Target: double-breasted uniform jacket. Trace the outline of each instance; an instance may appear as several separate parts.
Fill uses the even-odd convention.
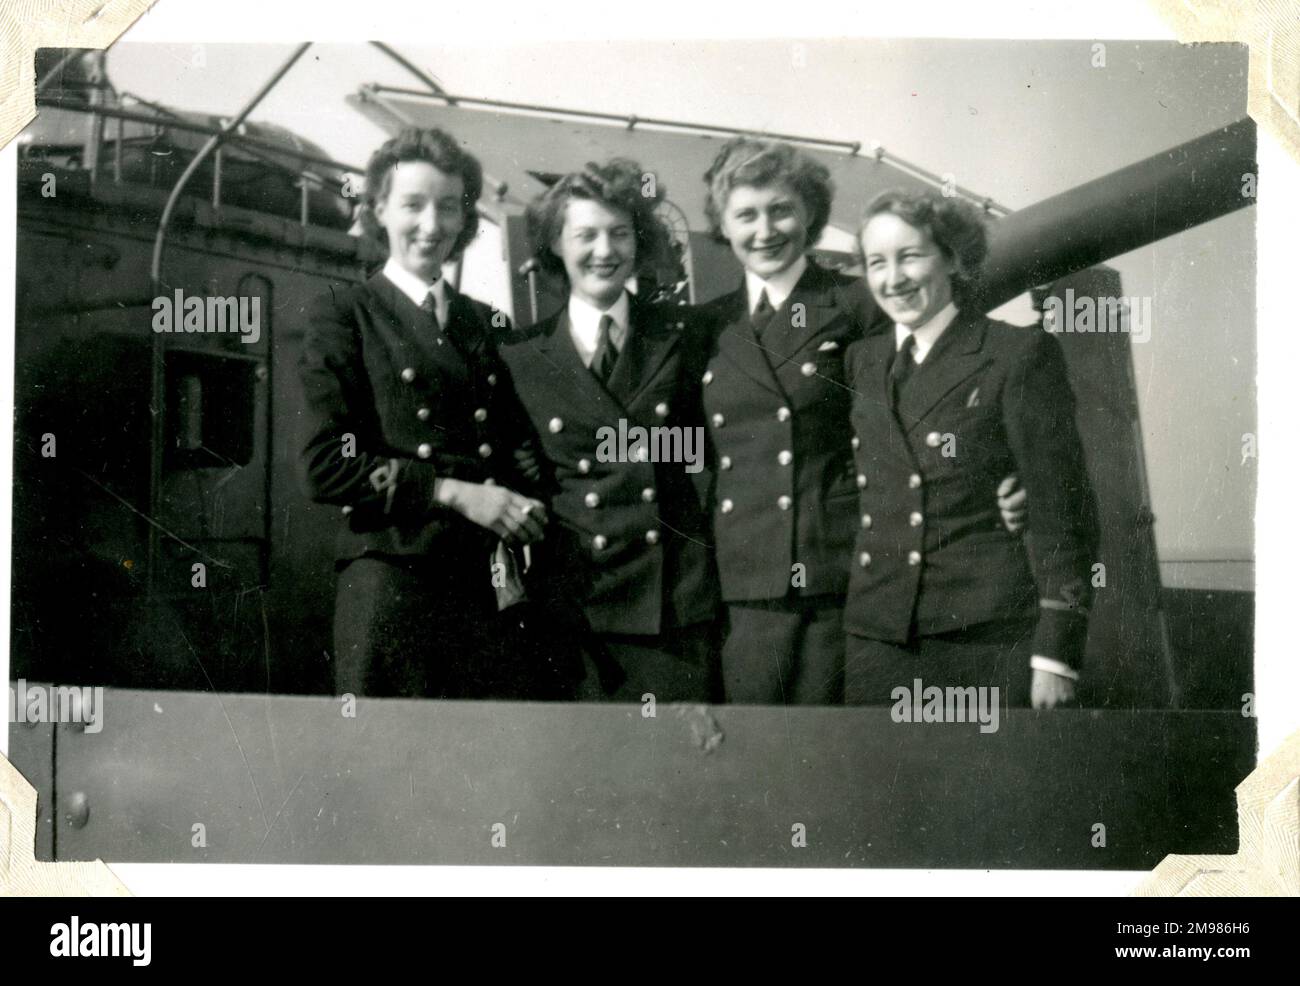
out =
[[[364,555],[445,557],[449,561],[481,557],[484,571],[496,536],[449,509],[433,504],[434,477],[449,477],[479,483],[491,480],[518,489],[525,483],[517,473],[513,451],[526,439],[525,423],[495,343],[509,325],[494,326],[492,309],[452,289],[448,295],[447,324],[435,335],[426,314],[379,272],[362,284],[335,289],[318,298],[310,310],[299,368],[305,399],[301,464],[308,492],[315,501],[339,506],[346,519],[335,546],[338,566]]]
[[[785,598],[794,587],[800,595],[842,595],[847,589],[849,560],[856,531],[857,490],[852,455],[849,414],[851,399],[843,366],[846,349],[865,334],[883,330],[885,322],[861,281],[820,267],[810,260],[795,289],[771,318],[783,331],[763,334],[777,343],[766,353],[751,328],[745,286],[702,307],[711,326],[710,355],[702,380],[703,403],[716,460],[713,524],[723,599],[728,602]]]
[[[849,633],[895,643],[1008,618],[1037,619],[1032,653],[1079,665],[1086,638],[1086,613],[1097,540],[1096,508],[1074,419],[1074,401],[1058,340],[1040,329],[1014,327],[973,313],[960,313],[909,377],[895,413],[891,406],[889,373],[897,345],[893,332],[864,340],[850,349],[847,362],[855,394],[852,415],[861,506],[844,624]],[[1029,520],[1024,538],[1007,533],[996,505],[995,491],[1002,477],[1015,473],[1028,494]]]
[[[604,384],[584,365],[572,340],[567,307],[520,334],[501,349],[541,450],[552,521],[542,548],[553,593],[579,606],[591,631],[603,634],[655,635],[676,628],[713,621],[717,613],[718,596],[705,507],[707,472],[688,473],[684,461],[657,461],[662,443],[628,444],[631,455],[621,459],[617,441],[601,449],[602,438],[640,426],[649,436],[672,437],[672,432],[650,432],[655,428],[681,429],[676,434],[684,440],[688,428],[698,464],[705,466],[697,389],[702,360],[698,319],[686,308],[642,302],[632,296],[627,337],[608,381]]]

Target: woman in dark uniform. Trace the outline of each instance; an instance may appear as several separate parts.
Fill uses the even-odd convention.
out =
[[[857,523],[857,493],[869,478],[854,467],[849,409],[852,396],[842,363],[847,348],[861,337],[888,331],[889,325],[861,281],[824,268],[807,256],[829,220],[833,189],[828,170],[810,156],[780,142],[739,136],[723,146],[706,175],[706,212],[716,235],[727,242],[745,271],[739,288],[703,307],[714,334],[703,382],[703,403],[717,456],[713,524],[721,586],[729,627],[721,656],[727,702],[831,705],[841,700],[844,664],[843,608]],[[1007,483],[1007,523],[1018,523],[1023,497]]]
[[[740,288],[703,307],[714,327],[711,355],[703,376],[703,403],[717,457],[713,524],[721,586],[730,626],[721,657],[728,702],[829,704],[840,700],[843,649],[842,608],[855,529],[857,482],[850,443],[849,394],[843,372],[843,351],[865,333],[882,329],[880,317],[861,281],[820,267],[806,256],[828,221],[833,191],[827,169],[803,153],[779,142],[742,137],[725,144],[707,174],[706,211],[716,235],[726,239],[745,271]]]
[[[488,307],[457,292],[442,276],[443,265],[457,256],[475,235],[482,178],[480,164],[444,132],[409,128],[383,144],[371,157],[366,174],[367,205],[390,254],[384,268],[362,284],[330,291],[312,307],[299,367],[306,403],[302,467],[311,498],[341,508],[343,526],[336,548],[335,685],[339,693],[404,696],[472,697],[497,693],[501,654],[496,591],[514,574],[501,544],[523,545],[541,538],[545,518],[543,503],[515,491],[523,482],[514,469],[514,450],[524,442],[523,420],[495,346],[499,334]]]
[[[570,635],[586,644],[608,694],[616,700],[711,701],[717,697],[716,660],[718,597],[703,500],[705,460],[698,397],[703,352],[696,316],[681,306],[652,302],[628,289],[628,283],[660,266],[671,241],[654,211],[658,196],[645,196],[646,174],[636,163],[616,158],[561,177],[528,208],[528,225],[539,263],[567,284],[567,300],[558,312],[513,339],[501,352],[537,435],[554,524],[548,534],[544,581],[555,618],[571,617]]]
[[[1091,567],[1096,558],[1097,520],[1063,356],[1056,338],[1037,328],[1020,328],[987,318],[967,302],[987,248],[981,215],[967,203],[940,195],[889,192],[869,205],[860,233],[868,286],[893,323],[891,330],[853,344],[846,359],[854,392],[852,416],[858,472],[868,478],[860,491],[860,518],[847,603],[846,702],[891,705],[896,687],[912,690],[916,679],[939,688],[997,687],[1003,704],[1049,708],[1072,699],[1084,648]],[[1009,471],[1019,475],[1031,504],[1023,538],[1006,531],[993,504],[993,490]]]

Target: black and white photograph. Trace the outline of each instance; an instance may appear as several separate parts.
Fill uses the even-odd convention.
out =
[[[1249,48],[1239,43],[1074,39],[767,37],[452,45],[394,19],[383,41],[258,40],[120,41],[105,49],[43,47],[36,53],[36,118],[16,137],[13,408],[8,758],[38,792],[36,858],[47,861],[839,869],[1143,871],[1171,855],[1237,852],[1237,786],[1257,765],[1255,565],[1259,443],[1256,271],[1259,128],[1247,111]]]

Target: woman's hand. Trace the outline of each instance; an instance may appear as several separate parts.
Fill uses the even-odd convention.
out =
[[[449,478],[438,479],[435,495],[438,502],[455,510],[472,522],[491,531],[501,538],[526,544],[542,540],[546,518],[545,507],[540,501],[526,497],[500,486],[465,482]]]
[[[1048,671],[1036,668],[1032,670],[1031,689],[1031,704],[1033,709],[1050,709],[1073,702],[1075,697],[1075,682],[1070,678]]]
[[[1026,490],[1019,486],[1018,476],[1012,475],[1005,478],[998,487],[996,494],[1004,525],[1009,533],[1016,534],[1021,532],[1025,526],[1027,511],[1025,506],[1028,494]]]

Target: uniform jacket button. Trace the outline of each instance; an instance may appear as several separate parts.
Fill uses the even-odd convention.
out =
[[[474,411],[474,419],[478,422],[484,422],[487,418],[487,410],[484,408],[479,408]]]
[[[563,420],[558,417],[553,417],[548,423],[548,430],[553,434],[557,434],[562,431],[564,424]]]
[[[400,375],[402,380],[408,384],[414,382],[416,375],[415,369],[411,367],[402,368]]]
[[[585,494],[584,501],[587,507],[592,508],[598,507],[600,503],[600,497],[595,491]]]
[[[578,461],[577,466],[579,472],[583,474],[589,473],[591,468],[591,460],[583,458]]]
[[[592,543],[593,548],[597,551],[601,551],[605,549],[608,543],[606,537],[598,534],[594,536]]]
[[[641,496],[643,501],[649,503],[654,502],[656,495],[655,489],[651,487],[647,487],[642,490]]]
[[[487,381],[491,386],[495,386],[497,383],[497,375],[494,373],[489,373],[487,377]]]
[[[864,529],[870,529],[872,525],[872,519],[870,514],[863,514],[861,518],[861,527]]]
[[[857,485],[859,489],[865,489],[868,482],[865,474],[858,474],[856,480]]]
[[[723,470],[729,470],[732,466],[732,462],[731,457],[725,455],[720,458],[719,466]]]
[[[922,525],[923,521],[922,513],[914,511],[909,516],[909,524],[914,527],[918,527]]]
[[[777,459],[780,465],[785,466],[790,464],[793,458],[792,453],[788,450],[783,450],[778,453]]]
[[[861,552],[858,558],[859,565],[864,568],[869,566],[871,562],[871,555],[867,552]]]
[[[782,495],[778,497],[777,504],[779,508],[784,511],[789,510],[792,504],[791,498],[787,495]]]
[[[346,505],[341,508],[342,515],[346,516],[350,515],[353,511],[353,507],[350,505]]]
[[[782,422],[788,421],[791,416],[791,412],[788,407],[782,406],[777,410],[777,419]]]
[[[913,550],[908,553],[907,559],[910,566],[916,566],[920,564],[922,559],[921,552]]]
[[[851,439],[851,447],[856,450],[860,448],[860,440],[858,436],[854,435]]]
[[[720,511],[725,514],[731,512],[734,507],[733,501],[729,499],[723,499],[720,504]]]
[[[720,413],[716,413],[712,415],[711,422],[715,428],[720,428],[724,426],[725,422],[724,416]]]
[[[922,477],[918,473],[914,473],[909,476],[908,484],[909,488],[914,489],[920,488],[922,484]]]
[[[925,440],[927,446],[934,448],[938,447],[942,441],[942,437],[940,433],[936,431],[932,431],[926,435]]]
[[[483,443],[478,448],[478,452],[481,457],[486,458],[490,457],[492,453],[492,447],[487,443]]]
[[[430,458],[432,451],[432,446],[428,443],[421,443],[416,450],[419,458],[424,459]]]
[[[714,378],[714,373],[710,370],[706,370],[702,377],[702,383],[706,385],[710,384]]]
[[[417,418],[421,421],[427,421],[429,418],[431,413],[429,408],[425,407],[422,407],[417,410]]]
[[[664,402],[659,402],[655,408],[655,413],[660,417],[666,417],[669,413],[669,408],[668,404]]]
[[[816,374],[816,364],[812,362],[806,362],[800,366],[801,373],[807,377],[811,377]]]
[[[659,532],[654,529],[646,530],[645,537],[645,541],[651,545],[657,544],[659,540]]]

